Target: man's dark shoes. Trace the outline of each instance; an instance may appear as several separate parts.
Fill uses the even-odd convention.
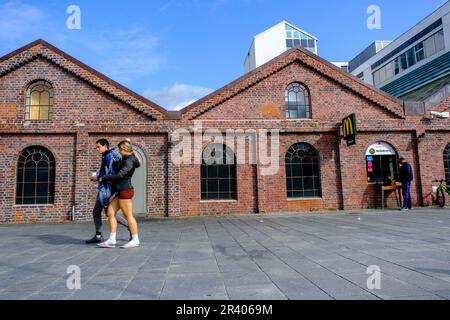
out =
[[[86,244],[96,244],[104,242],[104,240],[102,236],[103,235],[95,235],[93,238],[85,241]]]

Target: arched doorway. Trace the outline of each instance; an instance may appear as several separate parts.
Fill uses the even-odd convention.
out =
[[[141,167],[137,168],[132,178],[132,184],[135,190],[135,195],[133,199],[133,214],[137,217],[147,217],[147,160],[144,151],[139,147],[134,145],[133,147],[136,157],[141,161]]]
[[[379,141],[375,143],[368,147],[365,155],[367,172],[368,183],[386,184],[390,181],[387,180],[398,179],[398,159],[396,150],[390,145],[388,143]]]

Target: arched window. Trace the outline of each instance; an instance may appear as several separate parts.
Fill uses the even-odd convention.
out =
[[[446,183],[449,187],[450,185],[450,142],[446,147],[444,151],[444,163],[445,175]]]
[[[55,182],[55,159],[52,153],[46,148],[38,146],[31,146],[22,151],[18,160],[16,191],[16,204],[23,205],[46,204],[54,204]]]
[[[285,158],[287,194],[288,198],[307,197],[321,197],[320,169],[319,160],[319,155],[316,149],[308,143],[296,143],[289,148]]]
[[[53,103],[53,92],[51,84],[45,81],[36,81],[31,84],[27,90],[26,99],[26,105],[25,120],[50,120],[50,116]]]
[[[286,118],[292,118],[290,119],[301,118],[310,118],[310,104],[309,93],[306,87],[298,83],[292,83],[287,87],[285,92],[286,110]]]
[[[201,175],[201,200],[232,200],[237,198],[236,185],[236,171],[235,156],[232,150],[224,144],[211,144],[205,148],[202,154]]]

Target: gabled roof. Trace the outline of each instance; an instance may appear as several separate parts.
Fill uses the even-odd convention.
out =
[[[393,81],[381,88],[384,91],[396,97],[401,97],[426,85],[450,75],[450,51],[437,58]]]
[[[83,63],[66,53],[43,40],[39,39],[0,58],[0,77],[38,58],[44,58],[75,75],[132,107],[153,119],[162,118],[167,118],[167,111],[155,103],[123,86],[106,76]]]
[[[194,119],[235,96],[241,92],[274,74],[292,63],[298,62],[306,66],[368,100],[400,118],[404,118],[403,102],[392,96],[376,88],[365,83],[356,77],[344,71],[316,55],[301,47],[295,47],[282,54],[263,65],[248,73],[227,85],[203,98],[186,107],[181,110],[183,117],[188,120]]]

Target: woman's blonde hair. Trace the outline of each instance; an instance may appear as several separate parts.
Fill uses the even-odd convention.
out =
[[[121,141],[118,145],[119,150],[122,150],[126,152],[134,155],[133,147],[131,142],[128,140],[123,140],[125,141]]]
[[[130,139],[126,139],[128,140],[121,141],[118,145],[119,150],[123,150],[128,153],[129,153],[135,157],[139,162],[140,165],[142,165],[142,163],[139,156],[138,158],[136,155],[136,154],[133,149],[133,146]]]

